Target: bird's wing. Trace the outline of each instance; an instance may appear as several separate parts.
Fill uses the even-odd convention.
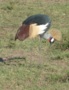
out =
[[[46,30],[48,27],[49,23],[44,24],[46,25],[41,24],[43,25],[36,26],[40,29],[39,30],[38,34],[43,34]]]
[[[38,35],[39,29],[39,28],[36,23],[35,24],[31,24],[29,28],[29,38],[34,38]]]
[[[46,30],[49,24],[49,23],[44,24],[46,25],[41,24],[43,25],[38,25],[35,23],[36,24],[31,24],[29,28],[29,37],[32,38],[36,37],[38,35],[43,34]]]

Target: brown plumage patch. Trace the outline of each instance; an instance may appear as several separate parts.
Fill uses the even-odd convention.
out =
[[[20,26],[16,34],[15,39],[15,40],[18,39],[21,41],[25,39],[29,36],[29,25],[26,25],[22,24],[24,25]]]
[[[52,29],[50,30],[49,31],[49,32],[54,38],[55,39],[58,41],[61,41],[62,39],[62,35],[60,31],[56,29]]]
[[[34,38],[38,35],[39,29],[39,28],[36,23],[35,24],[31,24],[29,28],[29,38]]]
[[[15,39],[15,40],[18,39],[21,41],[22,41],[27,38],[29,37],[30,38],[36,38],[34,37],[38,36],[39,30],[39,28],[37,24],[35,24],[37,23],[28,25],[22,24],[24,25],[20,26],[16,34]]]

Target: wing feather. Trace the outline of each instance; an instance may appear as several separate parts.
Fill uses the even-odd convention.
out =
[[[49,23],[44,24],[46,25],[38,25],[35,23],[36,24],[31,24],[30,26],[29,33],[29,37],[32,38],[33,38],[39,35],[44,33],[46,30],[49,24]]]

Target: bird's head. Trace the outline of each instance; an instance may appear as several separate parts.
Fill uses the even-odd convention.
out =
[[[54,43],[56,41],[61,41],[62,37],[62,35],[60,31],[56,29],[51,29],[48,33],[51,35],[48,40],[50,43]]]
[[[51,36],[48,40],[50,43],[51,44],[55,42],[55,39],[52,37]]]

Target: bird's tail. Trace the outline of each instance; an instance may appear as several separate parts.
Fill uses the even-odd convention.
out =
[[[17,35],[15,35],[15,42],[17,39]]]
[[[29,36],[29,26],[27,25],[24,25],[20,26],[15,36],[15,40],[20,39],[18,40],[22,41]]]

